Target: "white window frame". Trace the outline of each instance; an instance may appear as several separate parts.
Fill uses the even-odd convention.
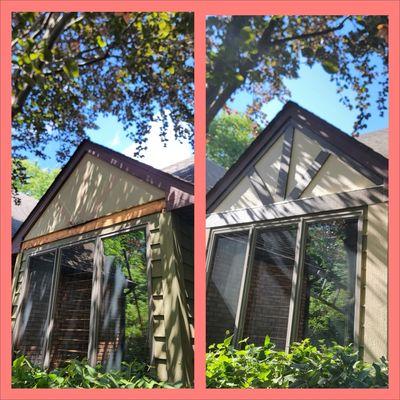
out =
[[[258,231],[267,228],[272,228],[276,226],[292,226],[297,224],[297,231],[295,249],[295,260],[292,281],[292,288],[289,309],[288,323],[286,337],[285,351],[288,353],[291,343],[295,340],[299,322],[299,300],[300,292],[304,279],[304,265],[305,241],[308,225],[312,223],[342,219],[357,218],[357,245],[355,278],[354,327],[354,346],[360,347],[360,317],[361,307],[360,303],[361,291],[361,278],[364,220],[366,213],[365,207],[361,207],[350,210],[344,211],[326,212],[308,216],[296,217],[267,221],[261,221],[229,227],[211,229],[207,257],[207,285],[213,265],[213,261],[218,235],[223,234],[244,231],[249,231],[248,244],[244,262],[241,286],[235,323],[235,330],[233,334],[233,342],[236,346],[243,337],[243,330],[252,270],[254,260],[255,238]]]

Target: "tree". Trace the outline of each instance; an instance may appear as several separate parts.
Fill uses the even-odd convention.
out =
[[[70,152],[86,135],[86,130],[96,128],[95,121],[99,115],[115,115],[123,125],[127,136],[138,144],[136,156],[142,155],[152,121],[162,121],[160,137],[164,143],[169,125],[173,124],[177,139],[193,141],[193,13],[61,13],[55,12],[39,13],[13,13],[12,26],[12,97],[13,159],[23,159],[27,152],[46,159],[45,147],[51,140],[61,143],[57,155],[58,162],[64,162]],[[17,161],[13,166],[13,189],[17,180],[23,181],[24,173]]]
[[[32,162],[28,160],[20,160],[21,167],[24,171],[26,178],[25,182],[23,184],[20,180],[16,181],[16,188],[18,192],[22,192],[27,194],[37,199],[41,198],[50,186],[60,171],[60,169],[56,169],[50,170],[40,168],[37,162]]]
[[[219,115],[211,122],[209,130],[209,137],[213,139],[207,142],[207,156],[225,168],[229,168],[239,157],[250,144],[256,135],[258,127],[249,117],[244,114],[226,112],[226,111]]]
[[[253,94],[254,101],[248,108],[249,115],[260,116],[261,105],[273,99],[286,100],[290,94],[284,82],[284,78],[297,78],[300,64],[304,62],[311,66],[317,63],[321,65],[335,83],[342,102],[350,109],[355,107],[358,113],[354,126],[354,133],[366,127],[366,121],[370,116],[369,109],[371,102],[371,85],[378,81],[380,89],[376,99],[381,115],[385,112],[388,92],[388,51],[387,40],[388,20],[386,16],[231,16],[227,17],[208,17],[207,25],[207,127],[222,108],[240,90],[245,90]],[[351,89],[356,95],[354,105],[350,101],[348,94]]]

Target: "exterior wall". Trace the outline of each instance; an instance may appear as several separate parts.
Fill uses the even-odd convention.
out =
[[[102,216],[155,200],[165,197],[165,192],[117,168],[113,168],[107,163],[91,155],[86,154],[27,235],[24,239],[29,239],[95,219]]]
[[[368,207],[366,226],[366,251],[364,254],[364,259],[362,275],[365,287],[362,299],[362,307],[364,314],[361,319],[361,333],[363,338],[364,356],[367,361],[377,360],[382,356],[387,356],[387,308],[388,300],[387,296],[388,254],[388,206],[386,202]]]
[[[192,348],[193,320],[188,304],[193,300],[193,287],[191,283],[193,278],[193,243],[184,223],[180,224],[181,230],[187,235],[186,240],[181,242],[172,230],[177,228],[179,220],[168,212],[163,212],[136,219],[122,224],[72,237],[24,251],[18,256],[13,283],[13,296],[12,300],[13,312],[12,316],[14,324],[17,316],[19,303],[23,295],[24,280],[27,269],[28,255],[35,251],[45,250],[69,243],[87,239],[99,235],[115,233],[131,228],[148,226],[149,255],[151,261],[150,268],[151,274],[150,295],[152,350],[151,361],[155,368],[159,379],[172,382],[181,381],[188,385],[193,381],[193,352]],[[186,297],[185,293],[185,287],[189,289]]]
[[[353,191],[377,187],[375,183],[360,173],[338,155],[329,150],[329,157],[317,169],[311,179],[309,173],[318,155],[323,151],[327,151],[317,140],[295,128],[294,132],[286,184],[286,198],[279,202],[276,193],[278,182],[277,168],[281,168],[280,157],[283,147],[283,140],[277,140],[262,157],[255,161],[255,168],[274,199],[273,204],[283,203],[270,212],[271,217],[267,217],[259,211],[265,206],[246,175],[239,180],[237,184],[227,190],[227,194],[208,216],[209,228],[214,227],[226,228],[230,224],[256,224],[263,221],[312,214],[312,209],[303,210],[292,216],[284,210],[296,210],[296,200],[301,208],[300,200],[320,198],[325,205],[317,212],[345,211],[353,207],[364,208],[365,212],[359,292],[360,297],[359,312],[359,345],[367,361],[376,360],[387,353],[387,242],[388,217],[385,196],[373,199],[368,202],[356,201],[352,203],[334,203],[336,208],[323,196],[344,193],[354,196]],[[287,196],[302,181],[308,182],[298,199]],[[206,236],[210,236],[211,229],[207,229]],[[235,213],[230,212],[236,210],[243,210]],[[209,242],[208,251],[212,250]]]
[[[372,187],[374,183],[361,174],[334,154],[330,154],[328,159],[302,194],[300,198],[306,198]],[[323,148],[316,140],[310,138],[297,129],[295,130],[286,190],[288,194],[305,175],[307,170]],[[212,212],[217,213],[225,211],[259,207],[263,205],[250,183],[249,178],[245,176],[238,183]],[[255,167],[272,195],[276,192],[278,175],[280,166],[280,156],[283,144],[283,134],[256,163]]]

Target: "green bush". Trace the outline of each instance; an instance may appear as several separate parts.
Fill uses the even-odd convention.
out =
[[[33,365],[24,355],[18,357],[13,361],[12,370],[12,387],[17,388],[180,388],[181,384],[173,385],[158,381],[148,373],[148,367],[142,363],[135,362],[129,363],[123,363],[121,370],[116,371],[105,372],[100,364],[93,368],[84,361],[73,360],[66,363],[64,367],[49,371],[43,370]]]
[[[206,374],[208,387],[213,388],[367,388],[388,387],[388,368],[386,359],[382,357],[380,362],[375,362],[371,364],[361,361],[358,354],[351,345],[347,346],[336,345],[328,346],[321,340],[317,346],[311,344],[310,340],[306,339],[299,343],[292,344],[289,353],[275,350],[275,346],[266,338],[263,346],[259,347],[253,344],[248,344],[246,340],[241,341],[239,348],[235,348],[231,342],[233,337],[229,337],[222,343],[210,346],[206,359],[207,369]]]

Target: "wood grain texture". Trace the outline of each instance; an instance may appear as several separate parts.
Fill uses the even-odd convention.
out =
[[[163,211],[166,207],[166,203],[164,199],[160,199],[155,201],[140,205],[105,216],[73,227],[64,229],[31,239],[23,242],[21,248],[24,250],[35,247],[58,240],[92,231],[98,229],[108,227],[116,224],[159,212]]]

